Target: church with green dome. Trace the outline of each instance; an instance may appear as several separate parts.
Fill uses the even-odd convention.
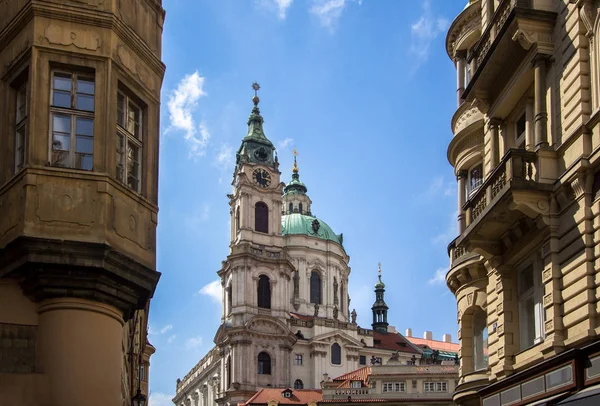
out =
[[[230,251],[218,272],[221,283],[223,302],[221,324],[214,337],[215,346],[177,385],[176,404],[187,404],[195,399],[206,399],[201,404],[235,405],[245,402],[261,387],[305,389],[319,389],[324,376],[336,377],[369,365],[384,364],[389,360],[406,364],[426,358],[424,350],[388,326],[381,270],[376,287],[372,329],[357,326],[356,311],[350,307],[351,299],[349,295],[350,258],[343,244],[343,235],[337,233],[322,219],[315,215],[306,185],[300,179],[296,149],[290,181],[283,182],[274,145],[263,131],[264,120],[259,109],[258,84],[254,84],[253,108],[247,123],[248,129],[237,151],[232,183],[232,193],[228,195],[231,218]]]

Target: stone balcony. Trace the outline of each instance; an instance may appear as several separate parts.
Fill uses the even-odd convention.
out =
[[[556,14],[553,10],[552,2],[544,0],[501,0],[493,15],[491,20],[484,30],[478,43],[471,51],[467,57],[467,62],[470,66],[473,73],[472,77],[462,96],[464,100],[471,100],[478,99],[485,104],[493,97],[496,88],[501,88],[518,69],[531,49],[540,54],[551,55],[554,49],[553,36]]]
[[[497,167],[486,179],[480,188],[472,195],[463,208],[466,215],[466,229],[454,242],[451,253],[457,260],[462,252],[472,252],[488,258],[501,254],[505,248],[510,247],[514,239],[519,239],[533,226],[533,222],[539,218],[547,222],[550,209],[549,200],[553,182],[544,174],[548,161],[553,159],[545,154],[522,150],[511,149],[503,158]]]

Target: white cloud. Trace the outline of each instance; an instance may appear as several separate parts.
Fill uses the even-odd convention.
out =
[[[168,325],[167,325],[160,330],[160,334],[163,334],[171,330],[172,330],[173,326],[170,324]]]
[[[287,10],[291,5],[293,1],[294,0],[275,0],[276,5],[278,10],[278,17],[282,20],[286,18],[286,14]]]
[[[172,335],[167,339],[167,343],[169,344],[174,343],[172,342],[176,339],[177,335]]]
[[[283,140],[278,142],[277,145],[277,149],[279,150],[283,150],[290,146],[293,142],[293,139],[291,138],[286,138]]]
[[[174,91],[172,91],[168,101],[168,108],[170,116],[170,125],[169,129],[175,129],[184,131],[184,138],[188,142],[190,149],[190,156],[194,157],[203,156],[210,137],[210,134],[204,122],[200,123],[197,128],[193,115],[198,103],[199,98],[206,95],[206,93],[203,88],[205,78],[196,71],[183,77]]]
[[[257,5],[277,14],[278,18],[284,21],[287,15],[287,11],[292,4],[294,0],[256,0]]]
[[[360,5],[362,4],[362,0],[313,0],[313,4],[310,8],[309,11],[318,18],[322,26],[328,28],[333,31],[347,4],[352,1]]]
[[[210,218],[210,214],[211,208],[208,204],[202,204],[196,211],[186,217],[185,224],[193,229],[197,227],[200,223],[204,223]]]
[[[149,398],[148,402],[148,406],[173,406],[172,398],[175,396],[171,395],[158,392],[151,392]]]
[[[203,341],[202,337],[201,336],[197,336],[188,339],[185,344],[185,348],[189,350],[196,349],[202,345]]]
[[[418,20],[411,25],[411,42],[410,51],[416,58],[413,65],[417,67],[426,61],[429,56],[430,46],[433,40],[441,34],[445,33],[449,25],[449,20],[444,17],[434,15],[431,9],[430,0],[425,0],[422,4],[422,13]]]
[[[428,283],[432,285],[442,284],[445,283],[446,277],[447,271],[448,273],[448,268],[438,268],[435,272],[432,278],[428,280]]]
[[[458,236],[458,209],[452,213],[452,215],[449,220],[449,222],[445,230],[444,230],[432,238],[432,242],[437,245],[439,244],[446,245]]]
[[[208,296],[214,301],[220,304],[222,300],[221,281],[218,279],[202,287],[197,293]]]
[[[169,331],[173,328],[172,324],[168,324],[158,330],[154,330],[154,328],[150,325],[149,324],[148,330],[148,334],[151,335],[157,335],[164,334]]]
[[[220,148],[215,157],[215,165],[222,169],[228,170],[232,170],[235,163],[235,155],[234,150],[232,146],[228,144],[222,144]]]

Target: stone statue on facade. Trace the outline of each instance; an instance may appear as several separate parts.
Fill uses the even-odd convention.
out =
[[[338,309],[337,305],[334,305],[333,312],[333,317],[336,321],[338,318]]]
[[[389,361],[399,361],[399,352],[398,350],[393,353],[392,354],[390,357]]]
[[[357,313],[356,313],[355,309],[353,309],[351,315],[351,322],[352,324],[356,324]]]
[[[314,317],[318,317],[319,310],[319,306],[318,303],[315,303],[314,308]]]
[[[333,287],[334,293],[334,305],[337,305],[338,303],[338,284],[337,279],[338,278],[334,277]]]

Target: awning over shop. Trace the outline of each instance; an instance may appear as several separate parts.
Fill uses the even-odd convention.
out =
[[[600,385],[595,385],[580,391],[557,403],[555,405],[576,406],[596,406],[600,405]]]

